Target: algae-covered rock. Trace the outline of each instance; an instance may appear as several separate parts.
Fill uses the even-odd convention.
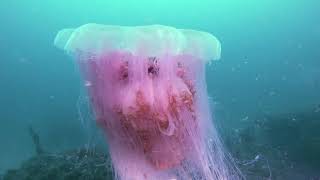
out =
[[[81,149],[80,150],[67,152],[56,154],[42,154],[31,158],[23,163],[19,169],[10,170],[3,176],[3,180],[105,180],[112,179],[112,172],[111,163],[109,157],[104,153],[95,150]]]

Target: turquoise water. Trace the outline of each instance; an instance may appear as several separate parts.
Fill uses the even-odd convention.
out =
[[[315,1],[277,1],[273,0],[267,1],[230,1],[178,1],[102,1],[94,0],[90,1],[70,0],[71,1],[3,0],[0,3],[0,79],[1,83],[0,104],[0,175],[12,168],[18,168],[22,162],[35,155],[34,145],[28,129],[30,125],[39,135],[43,148],[47,151],[56,152],[103,144],[102,138],[94,123],[90,123],[90,113],[86,105],[78,70],[71,59],[53,46],[54,37],[60,29],[79,26],[91,22],[95,23],[132,26],[137,25],[162,24],[176,27],[200,30],[210,32],[220,40],[222,45],[222,59],[207,67],[207,81],[211,104],[221,134],[225,144],[246,176],[256,179],[282,179],[286,177],[292,179],[314,179],[320,177],[320,131],[320,60],[319,46],[320,40],[319,3]]]

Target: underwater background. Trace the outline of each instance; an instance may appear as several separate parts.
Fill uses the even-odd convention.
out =
[[[320,20],[320,2],[313,0],[271,0],[267,1],[249,0],[207,0],[164,0],[146,1],[76,0],[0,0],[0,7],[0,127],[0,179],[22,179],[15,176],[22,164],[37,155],[37,145],[41,144],[41,149],[52,154],[73,151],[79,154],[82,148],[97,147],[105,150],[107,146],[101,133],[95,124],[89,109],[86,97],[77,67],[71,58],[53,46],[53,40],[58,31],[64,28],[72,28],[88,23],[134,26],[138,25],[161,24],[180,28],[200,30],[210,32],[220,40],[222,47],[222,59],[207,66],[207,83],[213,115],[224,143],[247,179],[320,179]]]

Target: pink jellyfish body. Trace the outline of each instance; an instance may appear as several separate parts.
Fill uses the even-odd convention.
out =
[[[116,179],[127,180],[156,180],[169,179],[173,180],[196,179],[239,179],[237,170],[224,150],[211,118],[206,90],[205,71],[205,64],[211,60],[220,59],[220,43],[215,37],[208,33],[198,31],[178,29],[172,27],[157,25],[132,27],[112,26],[93,24],[87,24],[75,29],[65,29],[59,32],[55,40],[55,45],[74,57],[79,65],[82,76],[87,85],[88,94],[97,122],[105,133],[115,173]]]

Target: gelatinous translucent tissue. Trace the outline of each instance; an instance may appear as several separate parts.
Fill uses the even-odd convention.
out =
[[[128,180],[197,179],[239,179],[237,170],[224,150],[214,125],[209,108],[205,77],[205,64],[213,60],[219,59],[221,50],[219,41],[209,33],[191,30],[178,29],[171,27],[159,25],[130,27],[87,24],[75,29],[65,29],[60,31],[55,40],[55,45],[74,57],[79,65],[84,81],[90,83],[87,87],[91,105],[95,113],[96,120],[105,133],[115,172],[116,179]]]

